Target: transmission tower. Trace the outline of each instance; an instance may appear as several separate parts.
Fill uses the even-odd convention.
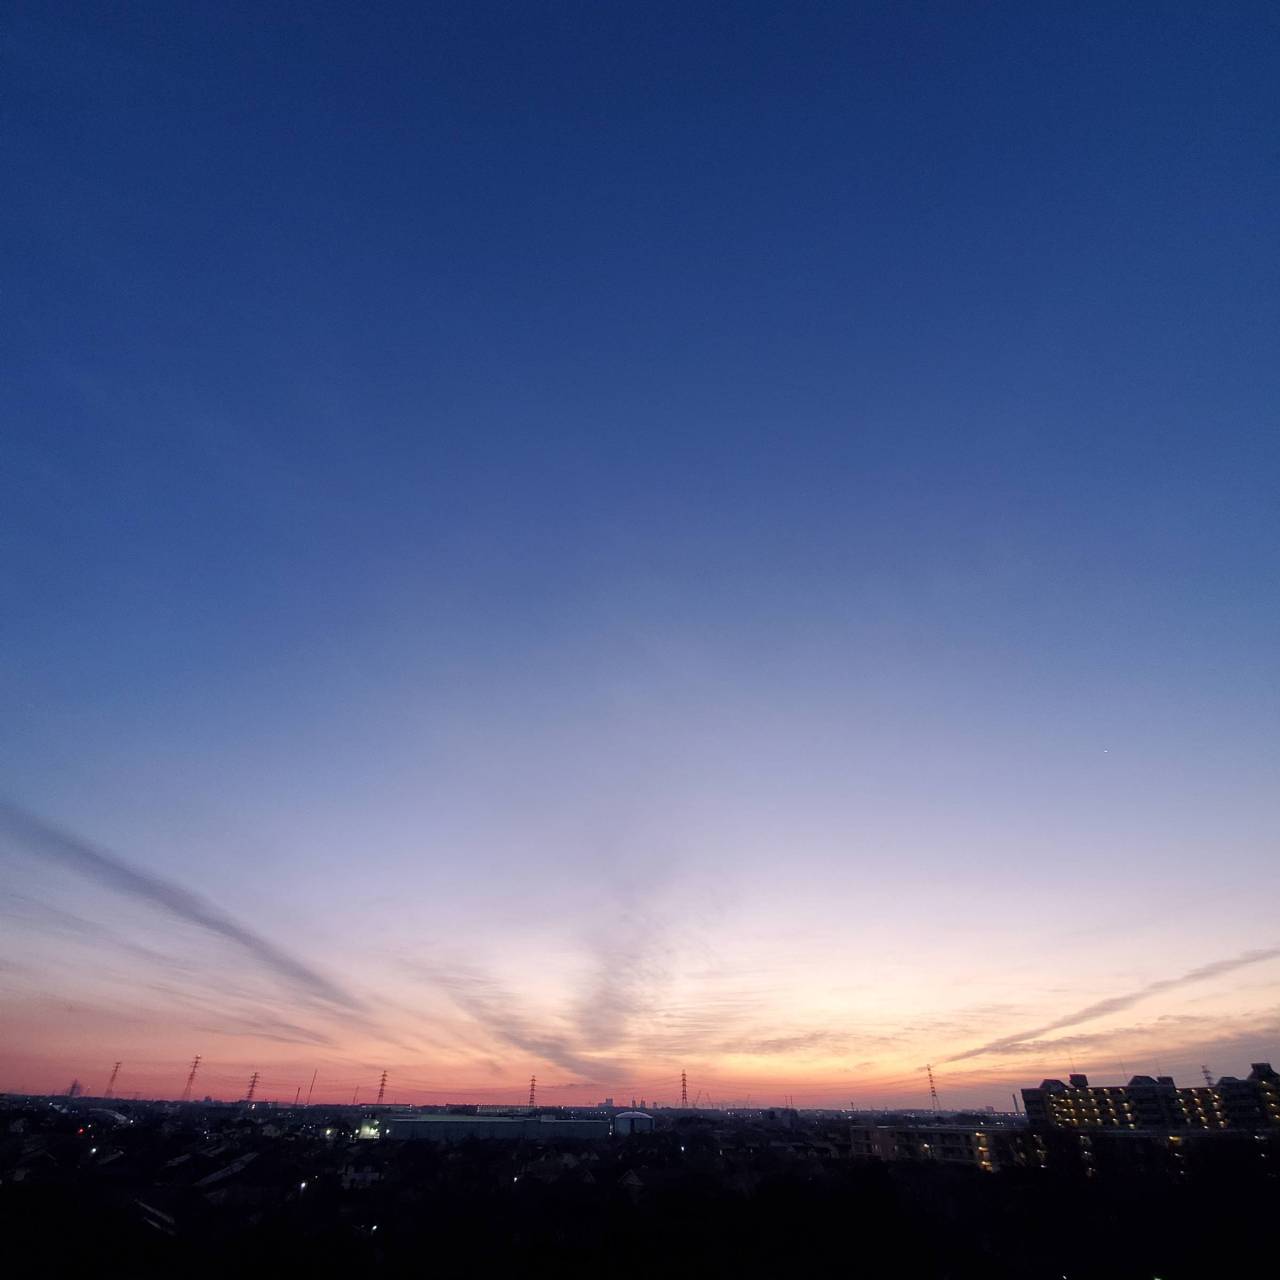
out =
[[[686,1073],[683,1069],[681,1075],[681,1108],[688,1108],[687,1076]]]
[[[931,1065],[926,1064],[926,1070],[928,1078],[931,1102],[931,1110],[937,1113],[940,1109],[940,1104],[933,1073]]]
[[[388,1076],[388,1073],[385,1069],[381,1074],[379,1087],[376,1100],[376,1105],[382,1105]]]
[[[114,1063],[105,1092],[104,1097],[109,1099],[113,1096],[113,1092],[116,1080],[122,1063],[118,1061]]]
[[[318,1076],[318,1067],[313,1072],[313,1076],[308,1091],[307,1104],[308,1108],[311,1105],[312,1095],[317,1076]]]
[[[1201,1065],[1201,1072],[1207,1086],[1213,1087],[1214,1083],[1214,1080],[1207,1066],[1208,1065]]]
[[[245,1101],[249,1103],[253,1101],[257,1085],[260,1077],[258,1072],[254,1071],[250,1078]]]
[[[182,1097],[182,1101],[186,1102],[190,1101],[194,1082],[201,1059],[201,1055],[195,1055],[191,1064]]]
[[[536,1074],[530,1078],[528,1106],[532,1108],[536,1107]]]

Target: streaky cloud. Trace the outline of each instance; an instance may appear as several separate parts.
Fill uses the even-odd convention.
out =
[[[485,974],[464,967],[408,962],[409,970],[429,979],[446,992],[457,1007],[507,1045],[535,1054],[582,1077],[580,1083],[590,1082],[602,1071],[616,1070],[616,1063],[596,1059],[584,1052],[572,1037],[532,1027],[528,1020],[516,1012],[514,998],[497,982]]]
[[[998,1038],[942,1060],[949,1063],[1002,1052],[1021,1052],[1025,1045],[1053,1032],[1065,1030],[1110,1014],[1123,1011],[1156,995],[1234,972],[1240,969],[1280,957],[1280,946],[1250,950],[1236,956],[1208,963],[1179,976],[1156,981],[1135,991],[1101,1000],[1039,1027]]]
[[[849,1038],[838,1031],[814,1030],[786,1035],[777,1035],[726,1043],[716,1047],[719,1053],[758,1056],[782,1055],[811,1050],[845,1051]]]
[[[166,879],[136,867],[9,804],[0,802],[0,830],[20,845],[114,891],[160,909],[178,919],[197,926],[236,945],[292,986],[326,1005],[353,1011],[359,1008],[355,999],[331,980],[234,919],[212,903]]]
[[[639,916],[633,909],[623,909],[613,919],[609,933],[597,939],[590,946],[591,970],[581,990],[574,1014],[578,1039],[593,1052],[608,1051],[625,1039],[634,1019],[651,1008],[655,992],[664,987],[669,977],[664,928],[659,922]]]

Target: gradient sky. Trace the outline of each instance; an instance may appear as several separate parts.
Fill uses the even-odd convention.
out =
[[[198,1091],[234,1098],[256,1068],[268,1096],[348,1099],[388,1069],[396,1099],[518,1099],[536,1071],[543,1100],[676,1096],[682,1067],[703,1099],[927,1105],[923,1063],[934,1062],[944,1102],[997,1104],[1046,1074],[1235,1073],[1280,1054],[1280,680],[1280,29],[1273,4],[665,4],[18,5],[4,38],[0,706],[0,1089],[100,1088],[120,1058],[120,1092],[176,1096],[193,1053],[205,1057]]]

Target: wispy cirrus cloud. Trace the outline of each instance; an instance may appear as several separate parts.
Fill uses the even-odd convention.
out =
[[[583,1042],[605,1051],[626,1039],[636,1017],[652,1014],[659,993],[665,988],[670,976],[670,951],[664,929],[658,922],[630,909],[617,914],[608,932],[591,943],[589,975],[582,988],[573,1016],[576,1032]]]
[[[33,930],[43,934],[75,940],[127,953],[148,964],[170,968],[179,963],[173,955],[138,943],[99,923],[53,905],[19,894],[9,894],[7,899],[11,906],[0,909],[0,919],[10,920],[14,928]]]
[[[1280,958],[1280,946],[1247,951],[1238,955],[1209,963],[1176,977],[1158,980],[1136,990],[1095,1002],[1062,1017],[1028,1030],[1003,1036],[944,1059],[948,1064],[982,1056],[1006,1053],[1020,1053],[1046,1036],[1125,1010],[1160,994],[1229,974],[1250,966]]]
[[[843,1053],[848,1047],[849,1037],[839,1032],[820,1030],[799,1031],[793,1034],[747,1038],[720,1044],[715,1047],[716,1053],[737,1054],[759,1056],[792,1055],[821,1051],[829,1053]]]
[[[124,896],[130,897],[230,942],[308,998],[335,1010],[357,1011],[355,998],[321,973],[241,923],[209,901],[171,881],[134,866],[11,805],[0,803],[0,833],[36,857],[55,862]]]
[[[413,959],[405,962],[409,970],[445,992],[455,1007],[492,1038],[572,1072],[586,1082],[629,1071],[654,1022],[661,1019],[674,963],[673,923],[669,915],[661,918],[638,910],[620,886],[609,901],[608,927],[582,937],[582,964],[560,1008],[533,1016],[525,1013],[523,997],[478,965],[465,962]]]
[[[544,1022],[536,1023],[520,1011],[518,998],[493,978],[477,970],[459,966],[412,962],[409,968],[419,976],[427,978],[447,993],[457,1008],[474,1020],[499,1041],[562,1067],[589,1081],[599,1073],[616,1069],[617,1063],[591,1056],[581,1037],[570,1031],[551,1030]]]

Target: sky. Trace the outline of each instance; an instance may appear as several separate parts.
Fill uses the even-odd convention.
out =
[[[177,1097],[198,1053],[197,1095],[282,1097],[371,1098],[385,1069],[389,1101],[520,1101],[536,1074],[540,1101],[678,1100],[680,1071],[699,1101],[927,1107],[930,1063],[944,1104],[997,1106],[1046,1075],[1235,1074],[1280,1055],[1280,680],[1280,218],[1280,21],[1266,4],[500,4],[18,4],[4,30],[0,505],[0,1090],[100,1089],[119,1060],[118,1094]]]

